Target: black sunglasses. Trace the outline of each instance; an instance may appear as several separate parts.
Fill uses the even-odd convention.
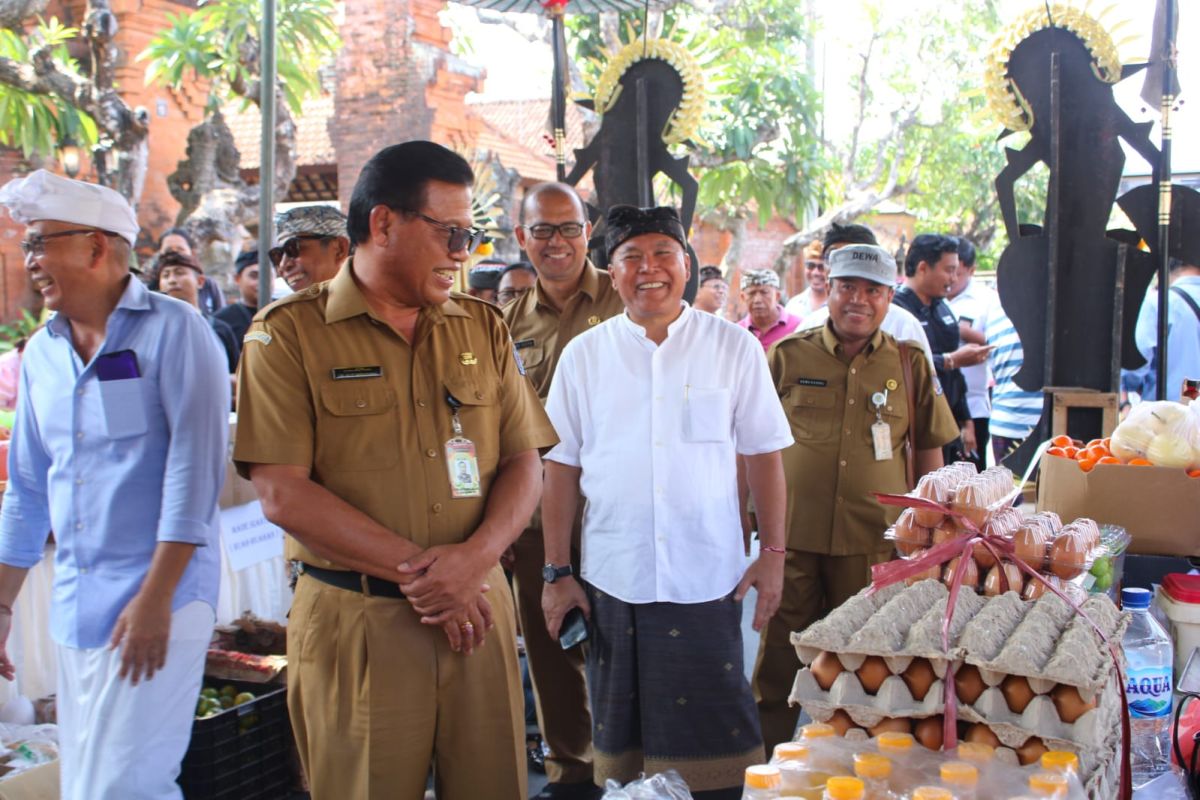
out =
[[[268,255],[271,262],[274,266],[278,266],[282,261],[284,256],[294,259],[298,257],[300,253],[300,241],[309,240],[327,241],[335,237],[324,235],[299,235],[289,239],[280,246],[272,248],[268,251]]]
[[[565,239],[576,238],[583,234],[585,226],[577,222],[568,222],[560,224],[539,223],[524,227],[534,239],[543,240],[549,240],[558,232]]]
[[[458,252],[465,249],[469,253],[473,253],[479,245],[486,241],[486,231],[478,228],[464,228],[448,224],[415,211],[417,217],[430,224],[448,232],[447,247],[450,253]]]

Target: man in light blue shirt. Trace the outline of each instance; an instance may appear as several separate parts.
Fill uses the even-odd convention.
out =
[[[6,650],[12,607],[28,569],[39,561],[51,530],[57,546],[50,628],[59,650],[58,708],[63,799],[164,800],[182,796],[175,780],[187,747],[220,585],[217,501],[224,473],[230,390],[224,357],[202,316],[187,304],[150,292],[128,272],[129,255],[138,227],[129,203],[112,190],[38,171],[0,187],[0,201],[27,230],[22,245],[32,286],[56,314],[25,348],[9,462],[10,477],[0,513],[0,675],[12,679],[15,670]]]
[[[1200,378],[1200,266],[1188,264],[1178,259],[1171,259],[1170,281],[1171,287],[1168,293],[1167,380],[1165,400],[1180,401],[1183,379],[1188,378]],[[1156,400],[1157,366],[1158,288],[1151,287],[1142,305],[1136,325],[1135,340],[1138,348],[1149,364],[1139,370],[1125,373],[1127,388],[1138,390],[1144,400]]]

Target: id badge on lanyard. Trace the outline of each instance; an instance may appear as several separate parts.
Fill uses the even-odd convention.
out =
[[[471,498],[480,497],[482,493],[478,463],[474,443],[464,435],[459,413],[462,403],[447,391],[445,400],[451,411],[453,436],[445,443],[444,448],[452,498]]]
[[[876,420],[871,426],[871,431],[875,461],[889,461],[893,456],[891,432],[889,424],[883,421],[881,412],[887,400],[887,391],[882,392],[876,392],[871,396],[871,401],[875,409]]]

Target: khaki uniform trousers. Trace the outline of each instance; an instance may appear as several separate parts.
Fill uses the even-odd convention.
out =
[[[499,565],[488,574],[490,602],[495,623],[483,647],[469,656],[452,652],[441,627],[423,625],[406,600],[366,595],[330,586],[306,575],[298,581],[288,627],[288,705],[299,754],[314,800],[422,800],[430,767],[434,765],[436,794],[442,800],[512,800],[526,797],[527,785],[521,692],[511,595]]]
[[[865,587],[870,583],[870,567],[891,559],[891,551],[871,555],[833,556],[788,549],[785,558],[784,582],[780,606],[762,633],[754,671],[753,688],[758,707],[765,748],[768,758],[776,745],[793,739],[800,712],[799,707],[789,706],[788,701],[800,664],[796,651],[789,639],[791,633],[802,631]]]
[[[573,783],[590,782],[593,778],[592,722],[585,675],[584,646],[565,651],[547,632],[541,602],[544,581],[541,572],[545,560],[540,505],[529,526],[513,545],[515,558],[513,577],[517,610],[524,640],[540,729],[550,752],[546,760],[546,774],[551,783]],[[578,520],[573,532],[571,560],[575,576],[580,574],[580,534]]]

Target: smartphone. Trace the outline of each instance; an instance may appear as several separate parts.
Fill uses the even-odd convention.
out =
[[[131,379],[141,377],[136,354],[133,350],[127,349],[101,355],[96,358],[95,367],[98,381],[111,381]]]
[[[573,607],[565,616],[560,629],[559,641],[562,649],[568,650],[584,642],[588,637],[587,621],[580,607]]]

